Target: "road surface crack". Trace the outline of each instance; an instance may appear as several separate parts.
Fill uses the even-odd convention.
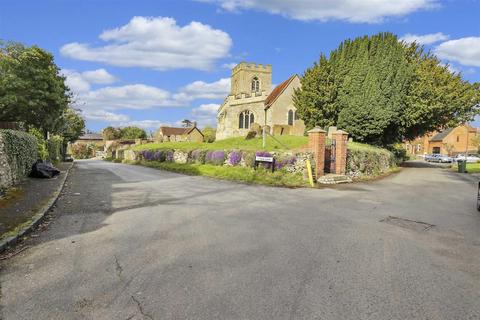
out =
[[[138,300],[132,295],[131,297],[132,299],[137,305],[138,310],[142,316],[148,318],[148,319],[153,320],[153,317],[150,315],[144,312],[143,307],[143,306],[139,300]]]
[[[121,278],[121,273],[122,275],[123,270],[122,266],[120,264],[116,255],[114,255],[115,260],[116,270],[118,277]]]

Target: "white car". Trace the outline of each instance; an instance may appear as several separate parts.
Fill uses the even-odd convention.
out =
[[[479,155],[475,155],[469,154],[466,158],[464,154],[459,154],[454,158],[454,162],[456,162],[459,160],[466,160],[467,163],[476,163],[480,161],[480,157],[477,156]]]

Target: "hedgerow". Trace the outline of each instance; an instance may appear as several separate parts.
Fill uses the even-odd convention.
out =
[[[38,157],[37,140],[34,136],[25,132],[12,130],[6,129],[8,130],[0,130],[0,139],[3,144],[4,151],[7,159],[8,165],[11,171],[11,175],[14,183],[20,178],[29,174],[32,166],[36,161]]]

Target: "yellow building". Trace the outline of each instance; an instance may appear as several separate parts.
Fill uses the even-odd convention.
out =
[[[468,153],[478,153],[478,147],[472,144],[473,139],[477,133],[477,129],[467,125],[461,125],[461,126],[446,129],[440,132],[435,132],[405,143],[405,147],[408,153],[413,155],[430,154],[441,154],[452,155]]]
[[[155,135],[155,140],[164,142],[171,141],[182,141],[203,142],[204,140],[203,134],[196,126],[192,127],[183,128],[169,127],[161,126]]]

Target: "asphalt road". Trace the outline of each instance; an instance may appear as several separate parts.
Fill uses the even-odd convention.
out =
[[[50,228],[27,242],[30,248],[3,262],[1,274],[1,318],[6,319],[326,319],[480,319],[480,215],[475,209],[476,193],[475,178],[459,175],[440,168],[408,168],[380,181],[321,189],[287,189],[245,185],[199,177],[186,176],[140,167],[96,161],[78,162],[71,173],[65,193],[58,202]],[[390,216],[421,221],[435,226],[399,220],[383,220]]]

